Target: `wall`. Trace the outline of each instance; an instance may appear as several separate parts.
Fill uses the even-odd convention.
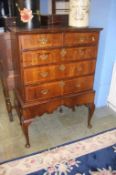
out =
[[[115,37],[116,33],[116,15],[115,11],[116,7],[116,0],[95,0],[91,0],[90,13],[90,26],[102,27],[103,29],[100,35],[99,49],[97,63],[96,68],[95,79],[94,88],[96,91],[95,103],[97,108],[98,107],[105,106],[107,103],[107,98],[109,91],[112,73],[112,69],[114,62],[116,59],[116,41]]]
[[[48,14],[48,13],[49,7],[48,9],[49,4],[49,0],[40,0],[40,13],[43,14]]]

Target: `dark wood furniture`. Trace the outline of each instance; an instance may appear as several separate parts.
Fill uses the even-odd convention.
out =
[[[46,112],[51,113],[60,106],[64,105],[73,109],[73,111],[76,105],[87,105],[89,110],[88,119],[88,127],[91,127],[91,120],[93,112],[95,107],[94,102],[95,91],[93,89],[94,77],[98,45],[99,33],[101,29],[97,28],[86,28],[60,27],[47,27],[42,28],[29,30],[25,29],[11,28],[12,53],[15,75],[15,87],[16,101],[17,111],[19,115],[22,128],[24,132],[26,139],[26,146],[29,147],[30,145],[29,141],[28,128],[29,125],[33,120],[35,116],[40,116]]]
[[[8,0],[9,12],[9,14],[5,14],[8,16],[6,17],[1,17],[0,20],[0,27],[1,25],[4,29],[4,32],[0,33],[0,77],[2,81],[3,91],[5,99],[7,109],[10,121],[13,121],[13,117],[12,112],[13,107],[14,107],[12,102],[11,101],[11,97],[10,92],[13,91],[14,87],[14,77],[15,77],[13,68],[12,57],[11,40],[11,35],[8,31],[8,27],[15,26],[16,24],[16,18],[14,16],[14,7],[15,1],[13,0]],[[6,31],[8,32],[5,32]]]
[[[64,3],[68,3],[69,5],[69,0],[52,0],[52,9],[51,7],[52,11],[52,14],[50,15],[42,15],[41,13],[41,24],[44,25],[58,25],[67,26],[68,24],[68,18],[69,14],[68,16],[69,12],[69,6]],[[58,4],[56,3],[60,3],[60,7]]]
[[[8,113],[10,121],[14,120],[13,119],[12,111],[13,105],[11,101],[10,91],[13,91],[14,87],[14,77],[15,77],[14,73],[12,57],[11,40],[11,34],[8,32],[2,32],[4,33],[0,33],[0,76],[2,81],[4,96],[5,96],[5,100]]]

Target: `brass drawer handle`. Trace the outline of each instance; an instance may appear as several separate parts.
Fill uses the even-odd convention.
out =
[[[41,90],[41,94],[45,95],[48,94],[48,90],[46,88],[45,90]]]
[[[95,41],[95,37],[93,35],[91,38],[92,41]]]
[[[60,87],[64,87],[65,86],[65,82],[64,81],[60,81],[59,84]]]
[[[47,44],[48,40],[47,38],[42,38],[44,37],[40,38],[39,37],[38,42],[43,45],[46,44]]]
[[[41,54],[40,57],[41,61],[42,59],[43,61],[48,59],[48,54]]]
[[[60,53],[62,58],[63,57],[65,56],[67,52],[66,49],[62,49]]]
[[[48,72],[40,72],[41,77],[45,78],[46,77],[48,76]]]
[[[64,71],[66,67],[65,68],[65,64],[64,66],[63,64],[59,66],[59,70],[62,71]]]

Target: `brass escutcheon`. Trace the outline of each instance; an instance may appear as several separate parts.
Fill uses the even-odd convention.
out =
[[[59,70],[62,71],[64,71],[66,67],[65,68],[65,64],[64,66],[63,64],[59,66]]]
[[[60,53],[63,58],[65,56],[67,52],[66,49],[62,49]]]
[[[63,80],[59,82],[59,86],[62,87],[66,86],[65,85],[65,82]]]
[[[92,41],[95,41],[95,37],[93,36],[91,37]]]

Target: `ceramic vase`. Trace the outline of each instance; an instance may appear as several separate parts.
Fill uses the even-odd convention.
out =
[[[69,12],[69,26],[80,27],[87,27],[89,22],[89,14],[90,0],[70,0],[69,3],[69,9],[70,7]]]

